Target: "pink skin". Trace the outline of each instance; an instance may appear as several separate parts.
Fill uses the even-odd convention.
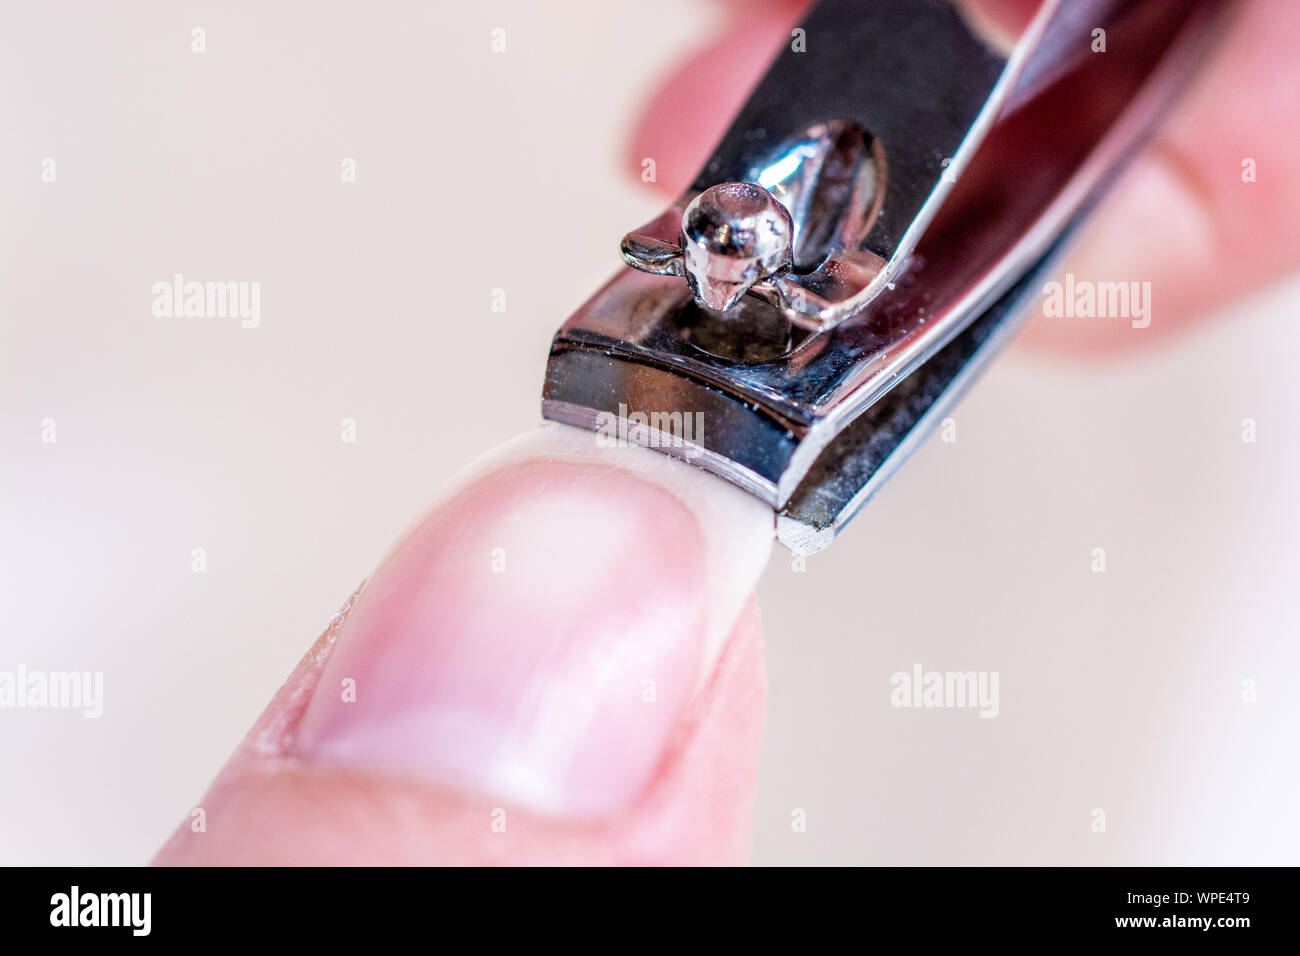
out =
[[[703,543],[695,517],[666,492],[649,485],[635,488],[636,511],[608,492],[609,475],[577,463],[527,462],[487,476],[426,519],[384,562],[354,604],[321,681],[323,692],[314,696],[296,733],[294,752],[315,763],[358,766],[420,776],[470,792],[485,791],[556,816],[579,818],[616,809],[643,791],[694,689],[704,634]],[[355,680],[356,699],[344,700],[344,681]],[[653,681],[653,703],[643,701],[643,681]],[[555,513],[566,516],[564,527],[545,527]]]
[[[740,863],[745,859],[762,727],[764,685],[761,634],[752,600],[739,617],[716,664],[701,654],[702,612],[710,600],[699,575],[704,548],[690,504],[620,468],[532,461],[497,470],[439,507],[410,532],[304,659],[205,795],[206,832],[195,833],[187,817],[156,859],[161,864],[339,863]],[[1291,91],[1300,87],[1300,61],[1291,46],[1300,32],[1300,5],[1284,0],[1247,0],[1222,46],[1156,140],[1104,205],[1068,268],[1084,278],[1150,280],[1158,312],[1150,330],[1038,320],[1026,338],[1045,347],[1095,351],[1156,341],[1213,306],[1294,268],[1300,259],[1300,150],[1296,149]],[[661,187],[673,194],[692,174],[768,56],[786,37],[799,3],[730,3],[743,27],[692,57],[652,100],[630,154],[637,173],[642,157],[655,156]],[[1000,24],[1019,23],[1033,3],[1004,0],[984,6]],[[1258,183],[1241,183],[1241,158],[1257,160]],[[356,680],[356,703],[341,700],[343,679]],[[490,570],[494,547],[503,548],[507,571]],[[655,679],[655,703],[640,699],[647,676]],[[505,832],[492,828],[497,810],[505,810]]]
[[[205,830],[183,824],[156,860],[161,864],[390,863],[743,863],[762,728],[764,678],[761,633],[752,600],[739,617],[716,666],[701,659],[705,601],[704,546],[694,513],[663,489],[619,469],[533,460],[493,472],[433,511],[406,535],[307,655],[204,798]],[[505,573],[492,571],[490,553],[499,546],[507,556]],[[356,679],[356,703],[342,701],[342,678]],[[653,704],[643,698],[646,676],[656,680]],[[504,810],[505,832],[492,828]]]

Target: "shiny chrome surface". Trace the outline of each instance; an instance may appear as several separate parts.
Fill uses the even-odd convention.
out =
[[[819,257],[802,256],[804,270],[783,274],[750,290],[778,307],[790,321],[815,330],[827,330],[865,306],[895,276],[1008,99],[1041,42],[1060,17],[1061,0],[1048,0],[1009,57],[1001,55],[979,36],[954,4],[930,0],[830,0],[815,7],[802,27],[807,46],[784,51],[765,76],[697,180],[676,205],[684,209],[700,191],[724,181],[750,181],[773,187],[792,184],[789,207],[799,232],[820,237],[825,245]],[[657,220],[628,236],[623,247],[628,264],[654,271],[654,258],[644,264],[635,252],[680,243],[680,237]],[[867,227],[836,234],[835,217],[800,200],[829,192],[842,193],[835,205],[850,206],[848,218]],[[1070,0],[1074,9],[1103,6],[1095,0]]]
[[[816,124],[751,167],[745,180],[720,184],[685,196],[665,214],[625,237],[621,249],[627,264],[654,275],[685,275],[700,304],[726,314],[747,292],[778,308],[788,321],[813,331],[828,328],[865,303],[870,293],[888,278],[887,262],[879,255],[861,248],[878,217],[885,197],[886,165],[880,144],[852,120],[834,120]],[[788,250],[772,249],[759,267],[749,269],[742,281],[724,281],[726,294],[701,277],[714,270],[724,276],[742,265],[716,253],[702,254],[706,246],[689,223],[704,203],[710,211],[713,228],[753,234],[742,209],[720,209],[714,197],[721,195],[745,195],[789,224]],[[684,207],[680,229],[674,230],[673,212]]]
[[[794,229],[790,214],[762,185],[740,182],[719,184],[697,195],[686,208],[682,220],[682,258],[688,284],[697,300],[706,306],[724,312],[734,307],[741,297],[758,282],[791,265]]]
[[[802,550],[822,546],[896,466],[933,419],[924,409],[954,395],[1004,335],[1026,300],[1027,278],[1109,182],[1204,53],[1216,0],[1146,0],[1047,4],[1009,61],[991,54],[947,3],[931,0],[869,3],[823,0],[806,24],[811,59],[818,38],[827,47],[816,62],[784,53],[758,88],[687,196],[752,175],[776,196],[781,188],[792,219],[792,264],[722,311],[699,304],[681,277],[681,202],[623,244],[648,272],[624,270],[575,314],[555,337],[544,390],[544,415],[591,428],[592,414],[624,408],[700,412],[705,423],[693,462],[764,498],[778,511],[781,539]],[[827,265],[807,270],[818,257],[848,254],[855,234],[866,231],[855,252],[877,256],[889,281],[862,309],[818,331],[792,319],[780,294],[769,294],[787,276],[836,296],[854,282],[875,282],[862,261],[820,285]],[[1111,53],[1081,54],[1095,25],[1109,31]],[[1033,60],[1033,49],[1052,50],[1051,62]]]

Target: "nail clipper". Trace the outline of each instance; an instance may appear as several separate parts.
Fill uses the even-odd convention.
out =
[[[623,269],[564,323],[552,342],[541,405],[547,419],[600,431],[616,416],[632,440],[691,462],[759,497],[774,509],[778,539],[799,554],[826,546],[938,424],[1021,322],[1058,254],[1207,54],[1226,2],[1208,0],[1046,0],[1008,53],[959,4],[945,0],[820,0],[772,64],[689,189],[662,215],[622,239]]]

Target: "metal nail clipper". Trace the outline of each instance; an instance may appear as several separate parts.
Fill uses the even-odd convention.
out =
[[[771,65],[691,187],[662,215],[622,239],[625,268],[576,312],[554,336],[541,403],[545,418],[599,431],[613,421],[632,440],[688,460],[758,496],[774,509],[779,540],[803,554],[826,546],[939,422],[1040,295],[1045,270],[1206,54],[1225,4],[1214,0],[1046,0],[1008,54],[961,5],[945,0],[821,0]]]

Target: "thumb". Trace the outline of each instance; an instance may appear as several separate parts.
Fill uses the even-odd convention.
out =
[[[641,448],[597,449],[589,434],[550,425],[477,467],[460,487],[411,528],[314,645],[203,798],[155,860],[163,864],[739,863],[746,858],[763,708],[762,644],[751,592],[771,545],[771,512],[754,499],[683,464]]]

